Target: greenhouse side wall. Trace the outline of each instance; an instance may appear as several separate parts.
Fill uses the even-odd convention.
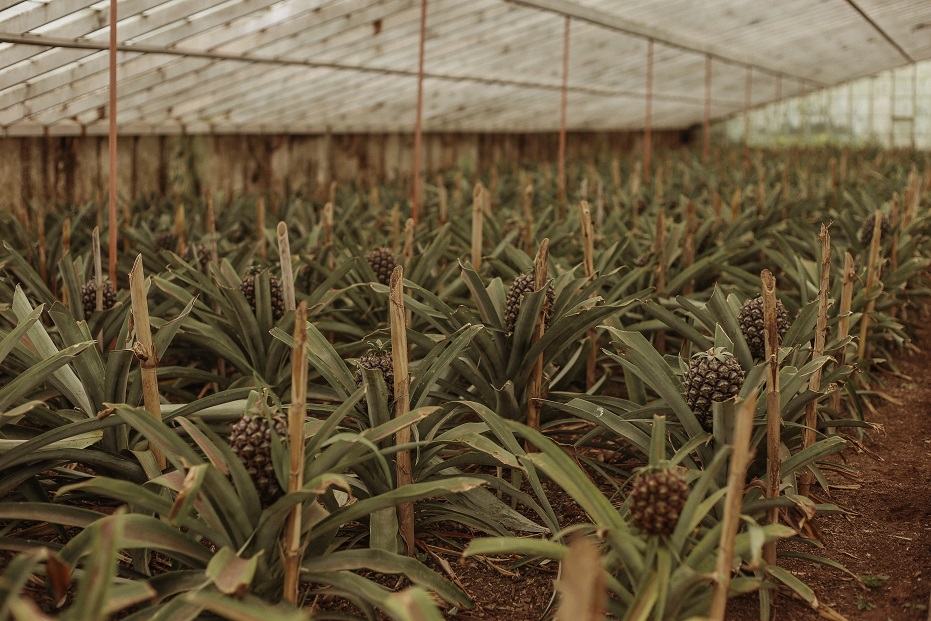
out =
[[[122,136],[118,144],[118,186],[121,197],[133,198],[146,194],[169,195],[179,193],[213,191],[233,195],[249,192],[287,193],[324,191],[331,181],[405,178],[412,170],[414,138],[409,134],[327,134],[318,135],[264,135]],[[106,136],[0,138],[4,157],[0,159],[0,187],[3,207],[17,207],[42,201],[46,204],[81,203],[106,195],[108,145]],[[558,133],[516,134],[432,133],[423,135],[423,163],[425,176],[456,167],[468,171],[486,172],[492,166],[503,169],[556,161],[558,154]],[[642,132],[570,132],[567,137],[567,159],[589,161],[598,156],[622,155],[642,148]],[[685,131],[654,131],[652,144],[657,148],[682,146],[689,138]]]

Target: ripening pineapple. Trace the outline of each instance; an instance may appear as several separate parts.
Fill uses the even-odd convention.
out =
[[[175,248],[177,240],[177,236],[173,230],[169,229],[162,229],[154,234],[154,245],[157,250],[172,250]]]
[[[705,431],[712,431],[713,425],[712,403],[725,401],[737,395],[743,385],[745,374],[737,359],[723,348],[714,348],[696,354],[691,358],[685,380],[686,401]]]
[[[390,284],[391,275],[397,265],[395,258],[390,248],[384,247],[378,247],[366,253],[366,258],[380,283],[386,285]]]
[[[635,476],[629,496],[631,521],[636,528],[648,535],[670,536],[674,531],[682,510],[689,496],[689,490],[684,477],[670,467],[645,467]]]
[[[268,276],[273,316],[274,321],[280,320],[283,316],[285,312],[284,296],[280,281],[273,273],[269,272]],[[261,271],[258,267],[254,266],[249,269],[247,274],[242,280],[240,284],[240,290],[253,310],[256,311],[256,296],[255,281],[257,274]]]
[[[738,313],[738,320],[741,330],[748,345],[752,356],[759,359],[764,358],[766,354],[765,349],[765,327],[762,295],[746,301],[741,307]],[[776,299],[776,320],[778,335],[778,347],[789,328],[789,316],[781,300]]]
[[[388,403],[390,404],[394,402],[395,395],[394,390],[394,374],[392,353],[390,347],[380,341],[376,341],[370,344],[370,348],[369,352],[360,358],[355,374],[355,382],[358,387],[363,386],[363,369],[376,370],[381,371],[388,393]],[[366,406],[366,401],[364,396],[360,402],[364,409]]]
[[[97,284],[95,279],[89,279],[81,288],[81,293],[84,310],[84,316],[85,320],[89,319],[96,309],[96,304]],[[103,290],[102,309],[107,310],[111,309],[117,301],[115,289],[110,281],[106,280],[103,284]]]
[[[859,241],[862,247],[867,248],[871,245],[872,241],[875,219],[875,215],[869,215],[863,222],[859,231]],[[881,232],[880,242],[888,238],[891,233],[891,222],[887,216],[883,215],[880,228]]]
[[[254,483],[263,507],[270,505],[282,495],[283,491],[276,476],[272,456],[272,444],[271,427],[269,420],[273,421],[275,432],[283,442],[287,440],[287,424],[284,416],[253,415],[248,412],[231,426],[229,441],[232,450],[239,458]]]
[[[195,260],[199,263],[201,270],[206,272],[210,262],[213,258],[211,249],[205,245],[197,243],[192,243],[187,249],[184,256],[185,260],[190,262]]]
[[[534,273],[517,275],[508,291],[505,313],[505,324],[508,333],[513,333],[519,314],[523,296],[534,291]],[[555,291],[552,285],[548,286],[543,311],[547,328],[550,323],[551,314],[555,301]]]

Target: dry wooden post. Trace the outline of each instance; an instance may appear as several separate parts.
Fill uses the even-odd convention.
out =
[[[882,230],[882,212],[877,210],[874,217],[873,235],[870,247],[867,281],[865,287],[865,297],[868,301],[878,278],[879,268],[878,264]],[[867,341],[868,331],[871,313],[875,304],[875,300],[869,300],[867,304],[861,319],[857,357],[858,361],[866,358],[869,352]]]
[[[179,202],[176,209],[174,223],[174,230],[177,240],[177,248],[179,255],[184,255],[186,248],[185,219],[185,207],[183,203]]]
[[[732,195],[731,202],[731,220],[736,221],[740,214],[742,198],[742,193],[741,188],[737,187],[734,191]]]
[[[333,203],[329,202],[324,205],[323,212],[323,231],[324,235],[323,242],[324,246],[331,246],[333,242],[334,212],[335,208]]]
[[[295,310],[296,306],[295,295],[295,288],[290,247],[287,225],[282,221],[277,226],[277,237],[279,252],[279,258],[282,275],[282,284],[285,307],[286,311],[291,310]]]
[[[389,296],[393,367],[394,374],[395,418],[407,415],[410,407],[409,388],[407,329],[403,287],[403,267],[397,266],[391,274]],[[406,546],[406,551],[409,556],[414,556],[415,545],[413,504],[409,502],[398,505],[398,517],[401,536]],[[413,483],[412,457],[409,449],[397,451],[396,460],[396,468],[397,484],[399,488]],[[411,433],[410,427],[405,427],[396,431],[395,440],[397,447],[410,443]]]
[[[332,180],[329,186],[328,198],[328,202],[335,204],[336,200],[337,180]]]
[[[266,218],[266,206],[264,197],[259,197],[257,203],[256,219],[257,253],[261,259],[267,259],[267,253],[265,236]]]
[[[657,217],[656,223],[653,252],[657,260],[655,288],[656,295],[660,296],[664,293],[667,275],[665,245],[666,247],[666,236],[665,211],[664,207],[660,207]],[[665,349],[665,330],[658,330],[655,335],[654,344],[655,348],[662,354]]]
[[[396,201],[392,209],[391,218],[392,248],[392,253],[396,255],[400,248],[400,237],[401,233],[400,224],[400,204]]]
[[[404,258],[404,265],[409,267],[414,251],[414,236],[415,224],[413,218],[409,218],[405,224],[405,238],[403,254]]]
[[[605,202],[604,183],[599,179],[596,185],[595,206],[595,214],[594,218],[596,227],[600,230],[603,227],[605,215]]]
[[[696,205],[692,200],[687,200],[685,219],[686,223],[685,236],[683,247],[683,269],[688,269],[694,264],[695,252],[695,235],[697,228]],[[690,280],[683,289],[683,295],[690,295],[694,290],[694,280]]]
[[[899,236],[898,225],[901,219],[899,197],[898,193],[894,191],[891,210],[891,225],[894,231],[890,251],[891,270],[895,271],[898,266],[897,258],[898,250],[898,240]],[[893,316],[896,314],[893,311]]]
[[[600,555],[595,547],[588,538],[578,537],[569,546],[569,550],[564,560],[557,585],[557,589],[561,596],[561,602],[555,618],[558,621],[602,621],[604,617],[606,590]]]
[[[635,163],[633,172],[631,173],[630,182],[630,196],[633,201],[639,196],[641,183],[642,169],[642,164],[639,160]]]
[[[830,235],[826,226],[822,223],[819,237],[821,244],[821,265],[819,291],[818,315],[812,355],[813,359],[823,356],[827,335],[828,296],[830,291],[830,274],[831,254]],[[813,400],[806,406],[805,423],[802,438],[802,444],[803,450],[814,444],[817,421],[817,400]],[[809,469],[802,475],[799,490],[801,495],[809,496],[814,477],[813,471]],[[809,388],[816,392],[820,390],[822,366],[815,370],[810,379]]]
[[[480,271],[482,255],[483,235],[483,207],[485,191],[480,181],[474,186],[473,193],[472,216],[471,257],[472,265],[476,272]]]
[[[840,305],[838,312],[840,318],[838,322],[838,339],[841,343],[849,336],[850,316],[853,293],[853,285],[857,278],[853,257],[848,251],[845,256],[844,270],[842,280],[842,289]],[[847,346],[841,346],[835,354],[838,368],[845,364]],[[841,404],[841,392],[838,388],[832,395],[831,406],[833,411],[838,412]]]
[[[304,420],[306,412],[308,361],[306,346],[307,304],[303,300],[296,310],[294,333],[295,342],[291,355],[292,371],[291,404],[288,411],[289,475],[288,492],[294,492],[303,488],[304,464]],[[300,566],[302,504],[297,504],[291,511],[285,531],[284,552],[285,575],[284,580],[284,598],[292,604],[297,604]]]
[[[436,177],[436,184],[438,189],[439,199],[439,225],[441,226],[445,225],[448,220],[448,194],[445,181],[442,175],[437,174]]]
[[[727,488],[719,549],[716,562],[715,581],[709,618],[714,621],[724,621],[724,617],[731,574],[731,568],[734,552],[734,546],[739,524],[744,493],[746,470],[751,457],[750,443],[757,400],[757,394],[755,390],[750,397],[742,403],[737,412],[733,444],[728,473]]]
[[[152,416],[161,422],[161,413],[157,377],[158,355],[153,344],[147,304],[142,256],[140,253],[136,259],[129,277],[133,323],[136,336],[136,341],[133,346],[133,351],[136,357],[140,362],[145,410]],[[157,447],[149,446],[160,468],[164,470],[167,465],[167,461],[165,457]]]
[[[578,206],[581,233],[583,245],[583,264],[586,277],[590,280],[594,278],[595,271],[594,262],[594,229],[589,204],[585,201],[581,201]],[[597,350],[597,339],[596,332],[594,328],[588,331],[589,349],[586,370],[586,387],[591,388],[596,380]]]
[[[527,423],[530,428],[538,431],[540,427],[540,415],[541,405],[538,400],[542,397],[543,379],[543,359],[542,352],[534,362],[534,367],[529,380],[528,397],[528,419]],[[546,286],[548,269],[549,238],[544,238],[540,245],[534,261],[534,291],[540,291]],[[531,343],[531,347],[543,336],[545,329],[545,313],[541,311],[536,323]],[[537,449],[528,441],[525,450],[532,452]]]
[[[767,481],[766,498],[774,498],[779,496],[781,477],[781,399],[779,383],[779,339],[776,312],[776,280],[768,269],[764,269],[761,273],[763,305],[764,309],[767,393]],[[776,564],[776,548],[775,541],[764,545],[764,560],[769,564]],[[767,523],[778,524],[778,506],[767,511]]]
[[[116,287],[117,277],[117,193],[117,142],[118,138],[117,127],[117,33],[118,15],[117,0],[110,0],[109,13],[109,38],[108,57],[109,83],[108,128],[108,221],[109,279]]]
[[[532,180],[528,180],[521,194],[521,206],[524,218],[524,241],[525,251],[528,255],[532,252],[533,246],[533,208],[532,210],[534,192],[534,188]]]
[[[215,260],[219,260],[218,248],[216,230],[216,225],[214,207],[214,202],[212,193],[208,193],[206,204],[206,225],[211,253]]]

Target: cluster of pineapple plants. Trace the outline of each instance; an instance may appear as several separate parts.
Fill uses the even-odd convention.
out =
[[[67,618],[193,619],[207,614],[232,619],[368,618],[435,619],[473,606],[468,594],[425,561],[432,541],[470,555],[511,555],[517,566],[565,559],[579,534],[596,542],[610,613],[620,618],[684,619],[708,613],[729,500],[738,508],[729,595],[758,592],[764,619],[777,585],[807,593],[768,553],[781,539],[816,537],[803,520],[772,523],[770,511],[813,517],[834,511],[820,463],[866,429],[874,371],[895,364],[895,354],[910,347],[921,307],[927,302],[928,222],[919,206],[929,199],[928,179],[903,154],[855,153],[845,179],[831,177],[820,154],[801,152],[756,162],[746,175],[725,150],[714,167],[701,166],[688,151],[660,158],[664,173],[649,184],[619,174],[633,162],[603,161],[570,167],[570,200],[557,201],[550,169],[497,171],[486,190],[473,170],[452,171],[429,184],[419,223],[381,202],[402,193],[397,187],[336,187],[326,206],[309,197],[186,197],[183,205],[139,199],[121,229],[114,280],[100,272],[87,215],[96,205],[44,211],[46,231],[68,230],[67,238],[40,250],[29,234],[35,223],[0,215],[0,418],[1,549],[10,553],[3,613],[16,619]],[[754,422],[736,492],[728,489],[738,409],[747,407]],[[819,224],[833,221],[827,309],[821,309]],[[282,538],[299,513],[297,591],[289,590]],[[780,389],[778,455],[770,455],[767,398],[776,378]],[[586,522],[568,524],[545,482],[582,508]],[[771,270],[779,284],[771,318],[761,293],[762,270]],[[306,414],[297,434],[288,425],[294,396],[306,392]],[[394,593],[372,574],[403,575],[410,588]],[[34,521],[51,525],[47,542],[25,537]],[[775,460],[782,490],[763,493]],[[138,266],[147,277],[131,286],[126,276]],[[295,489],[293,453],[300,456],[301,482]],[[300,355],[306,357],[307,381],[295,372]],[[466,541],[444,536],[451,526],[469,535]],[[136,323],[148,316],[151,346]],[[48,593],[28,598],[26,580]],[[816,347],[821,319],[826,323],[826,342]],[[843,253],[857,259],[848,275]]]

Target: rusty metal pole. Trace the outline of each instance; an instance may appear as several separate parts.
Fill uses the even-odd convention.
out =
[[[117,0],[110,0],[109,66],[109,229],[108,234],[109,256],[108,270],[111,283],[116,287],[117,239],[117,182],[116,173],[117,139],[116,109],[117,93],[117,67],[116,63],[117,41]]]
[[[750,126],[749,111],[751,103],[752,85],[752,67],[748,66],[746,69],[745,90],[745,94],[743,112],[744,125],[743,140],[743,149],[744,169],[747,170],[749,165],[749,128]]]
[[[650,176],[651,144],[652,91],[653,89],[653,51],[654,43],[653,39],[648,39],[647,54],[646,81],[645,118],[644,139],[644,154],[643,179],[648,180]]]
[[[564,23],[562,80],[561,93],[560,122],[558,165],[558,199],[564,202],[566,198],[566,169],[565,165],[566,153],[566,134],[567,112],[568,86],[569,58],[570,26],[570,18],[566,15]]]
[[[705,63],[705,97],[704,108],[703,131],[703,138],[702,161],[706,164],[710,157],[710,126],[711,104],[712,65],[712,59],[710,55],[706,54]]]
[[[775,90],[775,96],[777,111],[777,124],[776,131],[781,133],[784,117],[784,107],[782,95],[782,76],[781,74],[776,77]]]
[[[412,207],[412,218],[416,226],[419,220],[419,200],[422,139],[422,117],[424,66],[427,7],[427,0],[421,0],[421,9],[417,91],[416,117],[414,149]]]

